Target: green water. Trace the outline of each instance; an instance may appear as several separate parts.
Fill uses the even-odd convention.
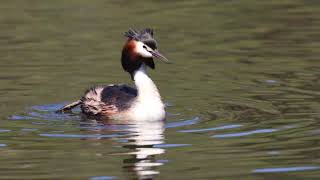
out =
[[[50,1],[38,0],[28,1],[6,0],[0,3],[0,179],[89,179],[93,180],[154,178],[159,179],[291,179],[320,179],[320,136],[320,61],[320,1],[287,0],[257,1],[252,0],[234,1],[157,1],[91,0]],[[132,83],[128,74],[120,68],[120,52],[125,39],[122,33],[131,27],[138,28],[153,27],[161,51],[173,64],[156,63],[156,71],[150,71],[150,75],[159,88],[169,113],[167,122],[121,125],[103,125],[96,122],[83,121],[78,113],[61,115],[53,113],[59,107],[80,97],[89,86],[113,83]]]

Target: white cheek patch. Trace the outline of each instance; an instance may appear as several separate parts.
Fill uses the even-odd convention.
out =
[[[142,55],[140,56],[148,58],[152,57],[152,54],[149,52],[144,48],[142,47],[147,45],[145,45],[145,44],[139,41],[138,41],[136,45],[136,46],[135,50],[137,54]]]

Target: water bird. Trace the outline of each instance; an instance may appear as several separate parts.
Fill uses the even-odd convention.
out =
[[[104,118],[116,120],[155,121],[165,119],[165,107],[158,90],[155,84],[147,74],[147,67],[155,70],[155,64],[153,59],[156,58],[165,62],[169,62],[167,58],[160,53],[157,49],[158,45],[153,36],[154,34],[153,29],[147,28],[140,31],[130,29],[124,34],[127,38],[127,39],[122,50],[121,62],[123,70],[129,73],[131,78],[134,82],[136,88],[131,87],[123,84],[115,85],[111,84],[106,86],[98,86],[88,89],[80,99],[59,109],[57,112],[65,112],[70,111],[75,107],[80,106],[82,113],[88,116],[92,116],[100,118]]]

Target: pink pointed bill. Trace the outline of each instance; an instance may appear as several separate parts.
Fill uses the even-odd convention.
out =
[[[152,50],[154,51],[150,51],[150,52],[153,56],[154,57],[159,59],[167,63],[169,63],[169,60],[158,51],[156,50]]]

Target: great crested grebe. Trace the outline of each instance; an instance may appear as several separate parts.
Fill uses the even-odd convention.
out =
[[[153,37],[153,30],[148,28],[138,32],[131,29],[124,34],[128,39],[123,47],[121,61],[123,69],[129,73],[136,86],[136,89],[126,85],[111,85],[94,87],[86,91],[84,95],[81,99],[63,107],[56,112],[62,112],[69,111],[75,107],[80,105],[82,111],[85,115],[116,120],[129,120],[144,121],[151,120],[149,121],[164,120],[165,118],[165,109],[158,90],[155,84],[149,77],[146,70],[148,66],[154,70],[155,66],[153,58],[157,58],[165,62],[169,62],[157,49],[157,43]]]

